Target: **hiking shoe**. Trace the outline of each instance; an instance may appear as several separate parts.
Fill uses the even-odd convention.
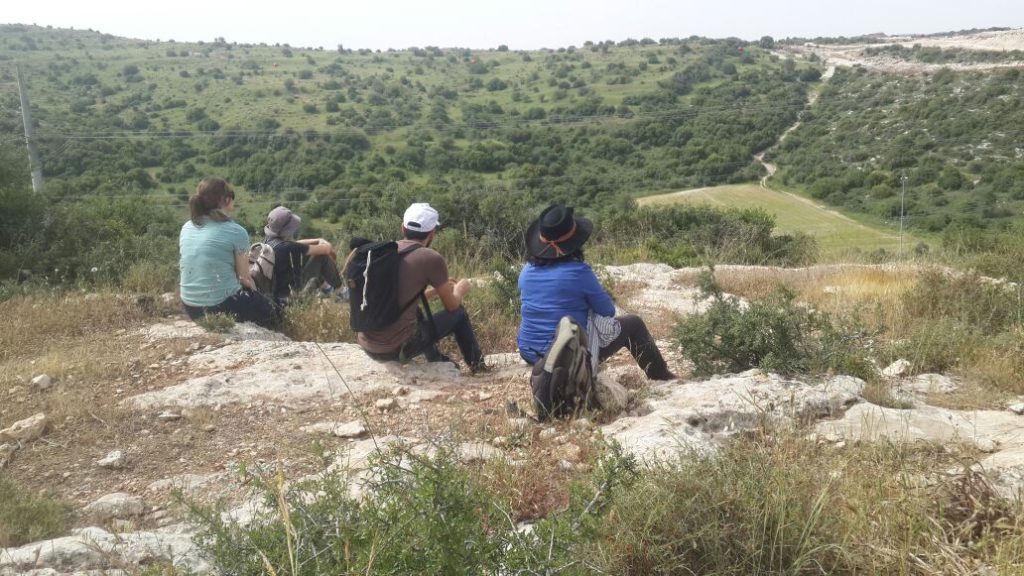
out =
[[[485,364],[483,360],[473,365],[469,366],[471,373],[475,375],[485,374],[490,372],[490,367]]]
[[[334,290],[334,295],[337,300],[346,302],[350,300],[350,296],[349,287],[345,286],[338,289]]]

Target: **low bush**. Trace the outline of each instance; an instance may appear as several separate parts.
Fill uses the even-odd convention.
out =
[[[933,320],[946,320],[956,322],[972,331],[987,335],[997,334],[1024,323],[1024,301],[1020,287],[987,280],[975,275],[950,274],[943,271],[930,271],[923,274],[914,287],[905,296],[904,303],[909,317]]]
[[[263,497],[263,511],[247,526],[223,521],[220,508],[189,504],[193,520],[201,527],[196,540],[219,573],[240,574],[494,574],[517,569],[542,570],[564,560],[565,554],[586,532],[588,518],[599,518],[623,481],[633,477],[624,470],[633,464],[617,450],[595,466],[595,485],[580,485],[569,510],[537,525],[532,532],[519,531],[501,497],[484,486],[470,470],[458,464],[458,453],[451,445],[441,445],[433,455],[418,454],[402,448],[390,449],[372,461],[362,497],[351,496],[348,473],[332,470],[313,479],[285,485],[282,475],[245,473]]]
[[[214,314],[207,314],[195,321],[197,325],[210,332],[221,333],[225,333],[231,330],[235,325],[234,319],[231,315],[223,313],[218,313]]]
[[[868,354],[873,338],[854,319],[835,325],[827,315],[795,302],[795,293],[783,286],[770,293],[765,299],[747,304],[732,296],[725,295],[715,281],[712,270],[701,275],[700,282],[702,295],[713,300],[705,312],[684,318],[676,325],[675,338],[685,356],[693,362],[695,374],[703,376],[720,373],[734,373],[753,368],[784,374],[837,372],[869,379],[875,375]]]
[[[9,479],[0,474],[0,548],[16,546],[64,534],[70,529],[74,516],[71,506],[44,495],[33,494],[15,484]]]

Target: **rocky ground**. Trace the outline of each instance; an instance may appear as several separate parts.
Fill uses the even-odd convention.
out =
[[[87,396],[71,395],[80,406],[66,413],[94,420],[89,434],[71,418],[34,412],[44,399],[70,393],[76,384],[25,373],[23,385],[9,391],[0,410],[0,459],[21,485],[54,492],[82,508],[82,525],[71,536],[0,551],[0,574],[118,573],[121,568],[169,560],[201,572],[208,568],[191,544],[191,533],[171,495],[176,489],[201,502],[224,498],[235,503],[234,517],[246,518],[254,504],[245,500],[238,464],[280,470],[291,480],[323,470],[324,460],[359,471],[373,451],[394,442],[427,448],[442,438],[456,439],[464,462],[501,458],[510,462],[544,462],[552,478],[583,468],[602,439],[614,439],[646,461],[678,457],[680,447],[699,452],[714,451],[723,438],[751,430],[767,419],[783,424],[799,422],[820,442],[842,447],[845,443],[886,439],[901,442],[933,441],[971,450],[1002,491],[1013,493],[1024,484],[1024,404],[1012,403],[1004,409],[964,411],[940,407],[935,400],[958,392],[959,382],[942,374],[905,377],[906,365],[887,367],[887,378],[903,409],[880,407],[864,399],[864,382],[846,375],[805,382],[757,372],[649,384],[625,354],[612,359],[601,371],[603,410],[595,419],[541,424],[532,419],[527,367],[514,352],[490,355],[488,374],[471,375],[450,364],[372,362],[354,344],[298,342],[243,324],[222,335],[209,333],[187,321],[171,318],[139,330],[110,334],[108,344],[120,352],[125,369]],[[609,276],[630,294],[623,306],[647,317],[658,335],[665,336],[675,317],[702,309],[692,283],[697,271],[640,264],[606,269]],[[671,365],[680,375],[689,372],[684,360],[670,354]],[[531,520],[529,509],[518,520]]]

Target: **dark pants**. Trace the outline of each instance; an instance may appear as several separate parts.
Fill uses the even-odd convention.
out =
[[[403,361],[411,359],[422,354],[431,362],[448,360],[437,348],[437,342],[449,335],[453,335],[465,362],[474,372],[484,367],[483,355],[475,336],[469,317],[464,308],[460,307],[453,312],[444,311],[433,314],[433,330],[429,321],[420,310],[416,331],[398,350],[388,353],[367,353],[372,357],[379,360],[398,360]]]
[[[336,261],[328,255],[317,255],[309,258],[303,267],[301,275],[302,286],[306,286],[315,280],[317,289],[324,282],[337,289],[343,286],[343,284]]]
[[[675,379],[675,375],[671,372],[657,347],[644,322],[639,316],[630,314],[615,317],[621,327],[621,331],[618,337],[605,346],[599,349],[599,362],[602,362],[623,348],[627,348],[647,377],[651,379],[662,380]],[[526,362],[530,361],[521,355]]]
[[[241,290],[215,306],[192,306],[182,303],[187,315],[195,322],[207,315],[216,314],[226,314],[233,317],[237,322],[252,322],[269,329],[277,329],[280,320],[278,310],[268,298],[257,291],[242,288]]]
[[[616,317],[621,326],[621,331],[618,337],[607,345],[599,349],[599,361],[602,362],[623,348],[627,348],[639,366],[650,379],[664,380],[676,378],[671,372],[656,345],[643,320],[637,315],[630,314]]]

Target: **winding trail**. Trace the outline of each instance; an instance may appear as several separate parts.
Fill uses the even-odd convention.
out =
[[[764,150],[754,155],[754,159],[763,166],[767,174],[759,180],[759,184],[761,188],[769,188],[768,180],[777,172],[778,168],[776,164],[769,162],[764,159],[766,154],[777,148],[789,134],[800,126],[803,110],[798,115],[797,122],[785,129],[776,142]],[[806,109],[811,108],[816,102],[823,88],[809,91],[807,100]],[[835,69],[835,65],[830,65],[825,72],[821,75],[822,86],[834,75]]]

